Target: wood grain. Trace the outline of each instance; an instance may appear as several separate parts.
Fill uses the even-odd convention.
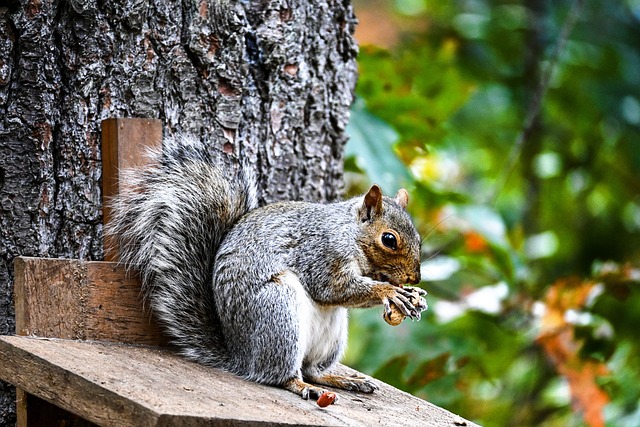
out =
[[[102,121],[102,161],[103,205],[103,223],[107,224],[111,216],[110,199],[119,193],[126,182],[122,177],[122,171],[133,168],[143,168],[151,163],[147,153],[149,149],[160,149],[162,142],[162,122],[158,119],[134,118],[113,118]],[[117,248],[113,248],[112,242],[105,242],[105,247],[110,249],[105,251],[105,260],[114,261],[117,257]]]
[[[137,278],[128,276],[124,270],[115,263],[109,262],[20,257],[15,259],[15,284],[16,330],[19,335],[33,335],[43,337],[89,340],[100,340],[132,344],[163,345],[167,342],[150,316],[143,308],[140,292],[140,284]]]
[[[228,425],[241,426],[258,425],[413,426],[471,426],[475,425],[436,406],[377,381],[381,390],[371,395],[335,390],[339,397],[337,404],[321,409],[313,401],[305,401],[285,390],[247,382],[232,374],[187,361],[166,349],[91,342],[4,336],[0,340],[0,377],[31,393],[71,411],[96,424],[108,426],[170,426]],[[338,370],[344,373],[354,373],[348,368],[341,366]]]

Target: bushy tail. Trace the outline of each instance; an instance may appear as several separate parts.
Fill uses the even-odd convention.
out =
[[[179,137],[165,139],[162,153],[151,153],[157,164],[142,170],[127,171],[123,192],[112,201],[112,219],[105,231],[118,252],[120,261],[129,269],[140,273],[145,300],[151,307],[154,314],[185,356],[205,364],[222,367],[228,366],[228,358],[214,303],[211,283],[212,265],[217,250],[224,236],[243,214],[258,206],[253,177],[241,172],[239,177],[226,175],[225,171],[214,165],[203,144],[191,138]]]

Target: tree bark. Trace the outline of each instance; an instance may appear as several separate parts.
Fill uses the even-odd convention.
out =
[[[354,29],[355,21],[350,0],[149,0],[118,0],[106,2],[91,0],[12,0],[0,3],[0,334],[11,334],[14,330],[12,299],[12,259],[19,255],[102,259],[102,235],[100,121],[112,117],[149,117],[163,120],[165,134],[190,133],[210,141],[212,151],[226,164],[248,163],[256,169],[261,183],[261,198],[266,202],[288,199],[330,201],[339,197],[342,190],[342,150],[346,139],[345,130],[356,78]],[[0,425],[13,423],[13,393],[6,384],[0,384]]]

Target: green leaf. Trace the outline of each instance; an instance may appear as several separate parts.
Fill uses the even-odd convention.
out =
[[[354,157],[357,166],[364,171],[373,182],[381,186],[385,194],[392,195],[400,188],[412,185],[413,177],[407,168],[398,158],[393,148],[398,139],[398,135],[392,127],[368,111],[362,101],[354,103],[351,113],[351,118],[347,130],[349,141],[345,148],[346,157]]]
[[[403,379],[403,375],[409,362],[409,356],[406,354],[393,358],[383,365],[374,373],[374,377],[386,383],[399,388],[403,386],[404,382]]]

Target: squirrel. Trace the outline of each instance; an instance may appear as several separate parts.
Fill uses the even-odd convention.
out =
[[[365,195],[344,201],[325,204],[294,201],[278,202],[259,207],[255,179],[246,166],[235,174],[219,166],[202,141],[186,136],[164,138],[163,149],[151,153],[154,166],[125,172],[126,185],[111,203],[113,216],[105,231],[122,264],[140,275],[144,300],[182,355],[197,362],[227,370],[255,382],[282,387],[307,399],[317,399],[326,391],[322,385],[371,394],[378,386],[368,377],[348,377],[329,373],[342,356],[347,340],[347,308],[383,305],[385,319],[395,310],[415,320],[426,307],[423,290],[402,284],[419,284],[421,239],[406,209],[408,198],[407,190],[400,190],[394,198],[384,196],[376,184]]]

